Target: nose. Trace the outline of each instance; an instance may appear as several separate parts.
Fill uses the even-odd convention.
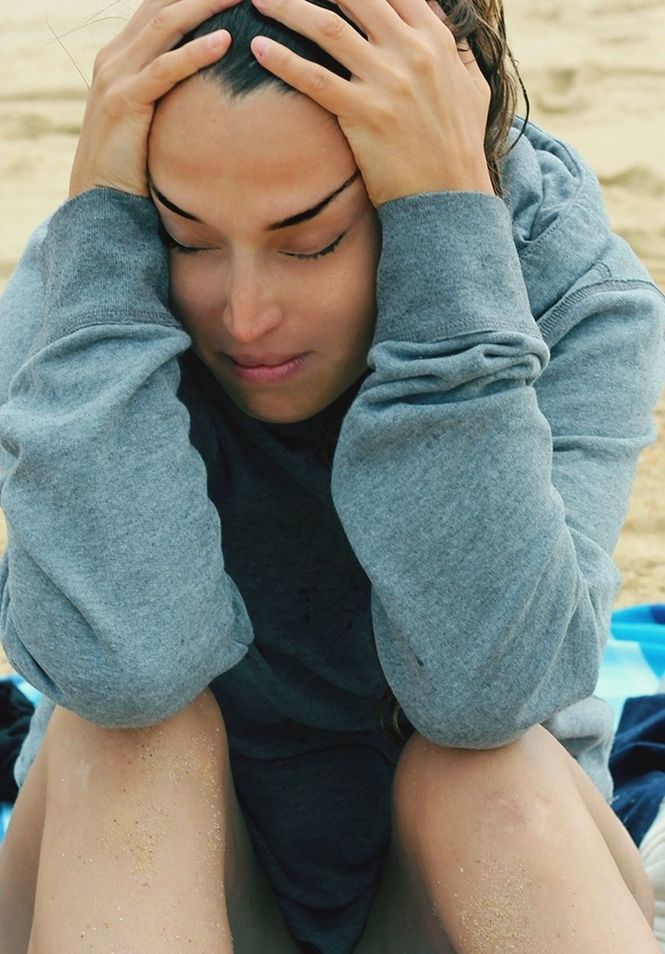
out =
[[[283,315],[281,307],[265,272],[261,271],[254,262],[236,261],[229,272],[226,299],[223,312],[223,322],[229,334],[240,343],[247,344],[257,341],[274,329],[281,323]]]

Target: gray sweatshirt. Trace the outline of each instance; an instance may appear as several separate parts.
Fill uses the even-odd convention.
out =
[[[377,704],[389,684],[412,727],[440,745],[483,749],[506,745],[534,724],[543,723],[574,755],[609,801],[613,789],[607,766],[614,718],[608,705],[593,695],[620,578],[612,554],[625,517],[639,452],[656,438],[653,410],[665,381],[665,300],[625,242],[610,231],[596,178],[573,149],[532,125],[504,163],[506,199],[478,193],[440,192],[400,198],[379,208],[383,245],[377,273],[377,320],[366,373],[331,406],[302,425],[270,425],[250,419],[228,399],[189,349],[190,339],[169,309],[167,255],[157,235],[157,213],[149,200],[97,188],[65,203],[35,232],[3,298],[0,319],[0,498],[10,535],[0,574],[2,643],[12,666],[43,694],[15,772],[22,784],[55,703],[105,727],[145,726],[167,718],[213,684],[239,752],[289,754],[345,733],[377,728]]]

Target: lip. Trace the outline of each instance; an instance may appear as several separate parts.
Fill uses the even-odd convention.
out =
[[[286,363],[300,356],[301,353],[287,355],[271,353],[264,353],[264,354],[248,357],[240,355],[236,357],[231,354],[227,355],[233,362],[244,367],[275,366]]]
[[[272,365],[259,365],[252,367],[248,367],[238,364],[228,355],[229,363],[234,374],[245,380],[259,382],[280,380],[290,376],[298,371],[303,365],[310,353],[309,352],[294,356],[281,363]]]

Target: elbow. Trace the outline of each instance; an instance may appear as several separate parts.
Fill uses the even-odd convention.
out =
[[[406,715],[418,732],[435,743],[446,747],[476,749],[498,748],[514,742],[536,724],[541,724],[557,713],[593,695],[596,689],[609,624],[605,613],[598,610],[589,599],[581,599],[564,628],[557,633],[552,626],[550,643],[544,648],[533,647],[532,643],[516,636],[517,626],[495,635],[495,646],[508,647],[502,654],[491,647],[474,657],[470,654],[455,667],[455,660],[450,660],[444,671],[439,658],[407,666],[402,659],[386,670],[394,692]]]
[[[89,722],[108,728],[144,728],[164,721],[191,702],[203,688],[189,679],[174,677],[167,679],[153,672],[122,669],[110,676],[90,675],[84,682],[66,687],[61,704]]]
[[[166,720],[187,706],[211,683],[214,678],[238,663],[247,654],[248,646],[235,640],[223,653],[218,653],[196,663],[191,658],[166,661],[163,657],[132,666],[124,665],[103,673],[98,671],[70,692],[70,702],[64,704],[83,718],[101,726],[112,728],[144,728]]]
[[[457,691],[452,699],[447,693],[446,697],[432,685],[429,692],[422,690],[395,694],[409,721],[420,734],[435,744],[448,748],[471,749],[490,749],[502,747],[516,740],[529,726],[524,724],[517,708],[507,704],[506,699],[497,699],[496,694]]]
[[[441,747],[477,750],[500,748],[513,742],[527,731],[530,725],[524,725],[507,713],[495,713],[494,718],[490,718],[478,711],[464,710],[457,706],[453,710],[443,713],[437,713],[436,718],[432,713],[414,712],[410,715],[405,709],[410,720],[419,733]]]
[[[423,687],[401,703],[407,717],[420,734],[437,744],[445,747],[469,749],[493,749],[503,747],[517,740],[536,724],[541,724],[558,712],[592,695],[596,687],[599,668],[590,657],[587,665],[578,667],[570,678],[542,679],[529,686],[514,684],[510,686],[504,681],[497,681],[490,685],[455,693],[455,699],[445,698],[431,686],[429,692],[423,691]]]
[[[90,723],[109,728],[144,728],[164,721],[191,703],[210,683],[214,678],[240,661],[248,650],[248,645],[235,640],[225,651],[197,662],[191,658],[167,660],[163,657],[131,662],[115,656],[111,659],[95,659],[94,664],[50,666],[47,673],[27,652],[6,653],[13,666],[31,685],[56,704],[73,712]]]
[[[219,675],[236,665],[246,655],[253,638],[252,626],[240,596],[228,600],[226,591],[221,593],[214,606],[211,601],[196,601],[200,608],[197,616],[192,610],[192,600],[175,605],[173,613],[151,611],[148,599],[138,610],[121,605],[117,614],[104,602],[83,613],[71,602],[38,603],[32,593],[18,602],[4,594],[0,624],[7,658],[27,682],[53,702],[102,727],[143,728],[162,722],[187,706]]]

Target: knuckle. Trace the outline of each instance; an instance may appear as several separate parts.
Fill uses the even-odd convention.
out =
[[[442,33],[442,42],[450,51],[457,47],[458,42],[463,42],[457,39],[453,30],[450,25],[446,24],[447,28]]]
[[[100,73],[103,68],[106,58],[105,52],[105,48],[98,52],[94,60],[93,65],[93,79]]]
[[[397,100],[403,100],[409,96],[413,88],[413,73],[400,72],[393,76],[392,85],[392,91]],[[389,109],[389,104],[384,102],[384,109]]]
[[[93,80],[96,94],[106,97],[117,81],[117,72],[114,70],[111,62],[103,62],[96,69]]]
[[[384,99],[372,104],[371,114],[368,120],[374,129],[386,129],[394,123],[395,117],[393,106],[391,101]]]
[[[111,62],[112,54],[109,47],[103,47],[98,53],[95,58],[93,65],[93,80],[104,83],[107,80],[108,68]]]
[[[345,22],[333,12],[329,12],[322,16],[320,26],[321,33],[327,38],[332,39],[338,39],[344,32],[346,28]]]
[[[152,31],[160,33],[166,31],[169,27],[171,17],[170,17],[168,8],[160,10],[152,16],[149,23],[149,27]]]
[[[324,93],[329,87],[328,79],[325,71],[321,69],[314,69],[311,73],[308,79],[308,88],[314,93]]]
[[[106,113],[112,118],[118,118],[127,112],[128,106],[128,99],[126,90],[121,86],[116,85],[107,90],[104,97],[104,105]]]
[[[435,65],[435,60],[433,52],[429,46],[423,42],[417,42],[413,47],[411,51],[410,59],[412,67],[419,75],[428,75],[433,72]]]
[[[151,62],[147,67],[150,78],[158,83],[169,79],[172,74],[171,64],[169,54],[164,54]]]

